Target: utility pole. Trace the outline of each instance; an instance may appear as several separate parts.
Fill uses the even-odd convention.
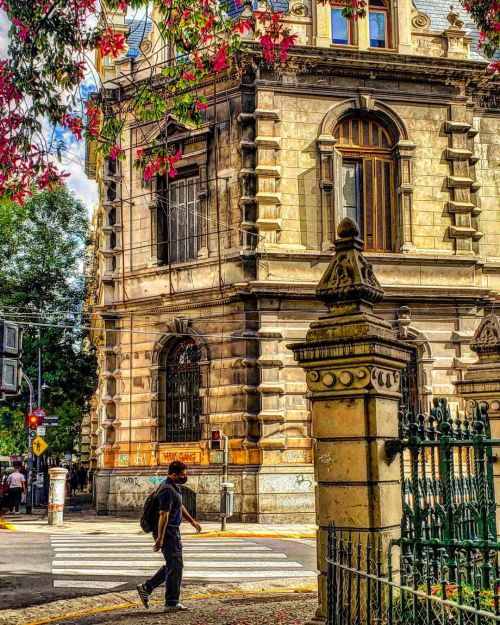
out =
[[[41,338],[41,331],[39,326],[38,331],[38,383],[37,395],[38,397],[37,402],[37,406],[40,410],[42,407],[42,361]]]
[[[227,490],[226,485],[228,481],[228,436],[222,434],[223,446],[223,467],[222,465],[223,473],[222,481],[223,487],[223,498]],[[226,531],[226,527],[227,517],[228,510],[226,509],[227,504],[222,511],[221,522],[221,531]]]
[[[28,428],[28,475],[27,486],[26,509],[26,514],[31,514],[33,506],[34,492],[32,480],[33,464],[33,460],[32,439],[29,433],[30,431]],[[29,414],[32,413],[34,406],[34,388],[32,383],[28,376],[22,371],[22,378],[27,383],[29,390]]]
[[[41,337],[41,329],[39,325],[38,330],[38,377],[37,400],[37,408],[42,410],[42,360]],[[41,460],[40,454],[36,459],[36,467],[37,479],[40,472]]]

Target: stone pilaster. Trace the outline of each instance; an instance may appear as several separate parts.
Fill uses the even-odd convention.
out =
[[[399,468],[396,462],[389,466],[385,454],[385,442],[398,436],[398,409],[400,373],[410,358],[412,348],[407,344],[397,341],[391,327],[373,313],[373,306],[383,298],[383,292],[370,266],[362,255],[363,246],[356,223],[347,217],[340,223],[335,244],[335,254],[317,288],[317,296],[329,307],[329,313],[311,326],[305,342],[290,346],[301,367],[305,369],[312,409],[312,436],[315,441],[316,515],[318,527],[319,606],[315,622],[324,624],[326,613],[326,550],[328,526],[332,521],[339,530],[351,530],[362,533],[378,533],[385,541],[398,536],[401,519],[401,497]]]
[[[450,175],[447,180],[447,185],[450,191],[450,199],[448,203],[448,210],[452,218],[452,224],[449,229],[449,237],[455,240],[455,250],[457,254],[474,254],[473,243],[484,236],[475,227],[473,219],[481,212],[477,205],[476,199],[476,193],[480,187],[474,179],[474,170],[473,165],[478,161],[473,152],[473,137],[478,133],[472,126],[472,116],[465,106],[458,105],[450,107],[450,120],[445,122],[445,130],[449,137],[449,146],[445,151],[445,157],[450,163]]]
[[[492,439],[500,439],[500,320],[495,314],[489,314],[483,319],[471,341],[470,347],[478,356],[478,361],[468,366],[463,379],[454,383],[459,394],[466,402],[467,412],[472,413],[476,405],[487,405]],[[496,461],[493,465],[494,481],[497,505],[497,533],[499,536],[500,520],[500,465]]]
[[[279,164],[279,153],[281,146],[281,140],[279,135],[278,126],[280,122],[278,111],[274,109],[274,93],[259,90],[258,97],[258,107],[255,111],[256,125],[256,132],[255,143],[257,151],[257,164],[255,170],[257,185],[256,199],[258,208],[256,224],[262,241],[265,245],[277,244],[282,226],[282,220],[280,211],[281,203],[281,194],[279,190],[279,183],[281,176],[281,168]]]

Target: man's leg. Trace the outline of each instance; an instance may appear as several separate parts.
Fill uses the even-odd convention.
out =
[[[166,589],[165,602],[166,606],[176,606],[179,602],[183,570],[183,559],[182,552],[178,552],[166,557],[167,567]]]
[[[22,495],[22,489],[18,488],[19,489],[15,489],[14,496],[14,500],[15,512],[18,513],[19,511],[20,504]]]
[[[166,577],[166,571],[167,567],[164,565],[155,573],[153,577],[145,581],[143,585],[149,594],[150,594],[158,587],[165,583]]]

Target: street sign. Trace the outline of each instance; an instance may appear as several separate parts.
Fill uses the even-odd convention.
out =
[[[39,436],[37,436],[33,441],[33,453],[38,456],[39,456],[48,448],[48,444],[46,443],[44,439]]]
[[[43,488],[44,484],[44,474],[42,473],[38,473],[36,479],[36,484],[37,488]]]
[[[33,414],[40,419],[44,419],[46,416],[45,412],[43,410],[39,409],[35,409],[34,411],[33,409]]]
[[[57,426],[58,424],[58,416],[56,415],[46,415],[43,420],[42,424],[45,426]]]
[[[43,426],[38,426],[36,432],[37,436],[39,436],[44,437],[46,434],[46,426],[42,425]]]

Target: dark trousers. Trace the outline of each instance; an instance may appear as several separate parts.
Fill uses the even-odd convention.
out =
[[[150,594],[156,588],[165,583],[165,604],[170,606],[175,605],[179,602],[181,587],[183,568],[183,559],[181,538],[179,528],[167,528],[164,538],[162,551],[165,561],[165,565],[158,570],[153,577],[145,582],[145,588]]]
[[[11,513],[15,507],[15,512],[19,512],[19,508],[21,501],[23,490],[20,486],[15,488],[10,488],[8,492],[9,500],[9,505],[10,511]]]

